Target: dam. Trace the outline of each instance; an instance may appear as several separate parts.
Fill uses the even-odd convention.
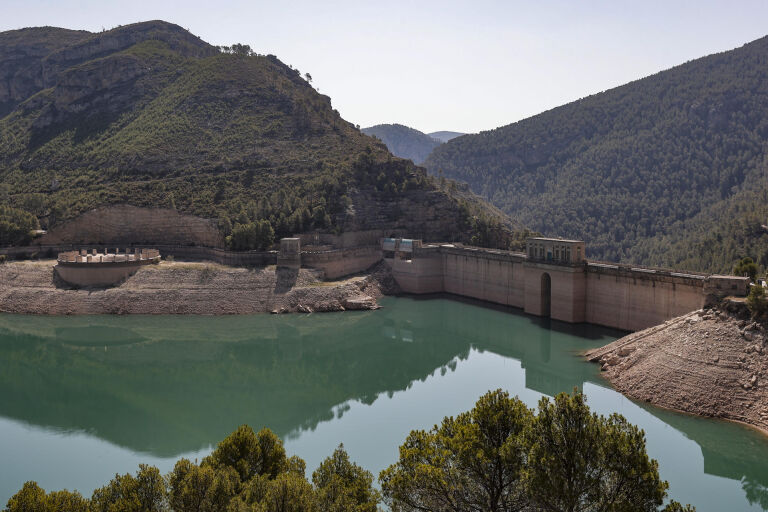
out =
[[[135,251],[135,244],[150,243],[165,255],[192,261],[211,261],[230,266],[261,267],[272,265],[290,268],[308,267],[321,271],[325,280],[332,280],[363,272],[382,261],[388,265],[395,281],[404,293],[417,295],[445,293],[518,308],[529,314],[571,323],[588,323],[630,331],[641,330],[717,302],[726,297],[745,297],[749,289],[749,278],[587,260],[585,241],[554,238],[529,238],[523,252],[465,246],[460,243],[424,242],[418,239],[388,237],[380,230],[346,232],[339,234],[303,233],[281,240],[278,251],[231,251],[219,246],[215,240],[189,239],[183,244],[174,239],[163,240],[159,233],[159,226],[168,226],[159,221],[152,229],[137,225],[110,238],[102,230],[76,238],[66,235],[71,231],[66,224],[55,237],[50,233],[31,246],[0,248],[0,254],[15,259],[83,249],[83,245],[102,251],[106,249],[104,240]],[[65,267],[79,266],[65,262],[58,271],[75,271]],[[184,219],[183,226],[194,226],[190,219]],[[152,219],[158,217],[145,212],[144,217]]]
[[[526,241],[526,252],[517,252],[469,247],[451,243],[424,244],[419,240],[386,238],[382,240],[383,258],[403,292],[410,294],[446,293],[519,308],[530,314],[571,323],[589,323],[631,331],[641,330],[716,302],[727,296],[745,297],[748,291],[749,278],[743,277],[707,274],[593,261],[585,259],[586,248],[584,241],[549,238],[531,238]]]

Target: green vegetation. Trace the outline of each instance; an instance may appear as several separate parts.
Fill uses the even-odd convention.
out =
[[[199,464],[182,458],[165,478],[156,467],[141,465],[135,475],[117,475],[106,485],[95,490],[89,501],[76,492],[62,491],[46,493],[35,482],[27,482],[21,490],[9,500],[5,512],[160,512],[164,511],[187,512],[213,511],[250,512],[283,512],[338,511],[375,512],[380,494],[372,487],[373,475],[350,462],[342,446],[322,463],[313,476],[314,486],[305,479],[305,462],[296,456],[287,458],[281,440],[267,428],[255,433],[249,426],[241,426],[220,443],[214,451]]]
[[[88,500],[84,499],[78,492],[72,492],[65,490],[47,493],[34,482],[31,481],[24,484],[23,488],[10,499],[7,504],[5,510],[8,512],[90,512],[91,508]]]
[[[317,501],[320,510],[331,512],[374,512],[378,510],[377,506],[381,499],[380,493],[373,488],[373,475],[356,464],[352,463],[342,445],[334,451],[331,457],[327,458],[312,475],[313,483],[318,490]]]
[[[752,285],[747,298],[747,304],[754,318],[763,318],[768,312],[768,298],[766,295],[765,288],[759,285]]]
[[[552,402],[547,398],[541,398],[537,416],[517,398],[510,398],[508,393],[498,390],[480,397],[473,410],[455,417],[449,417],[429,431],[413,431],[401,447],[399,461],[382,472],[380,478],[385,501],[394,512],[427,512],[475,510],[482,511],[548,511],[659,510],[666,496],[667,483],[660,480],[656,462],[646,455],[644,432],[616,414],[606,418],[590,412],[582,393],[560,394]],[[663,510],[693,510],[673,502]]]
[[[366,134],[377,138],[382,141],[393,154],[399,157],[409,159],[418,165],[422,164],[435,147],[439,146],[442,142],[418,130],[399,124],[382,124],[361,129],[361,131]]]
[[[21,245],[29,242],[32,237],[32,231],[39,229],[39,224],[37,218],[23,210],[0,204],[0,246],[5,245]]]
[[[305,461],[295,456],[287,458],[281,439],[266,428],[257,433],[245,424],[229,435],[200,464],[184,459],[179,460],[171,473],[164,478],[155,467],[141,465],[135,475],[117,475],[105,486],[95,490],[89,501],[76,492],[63,491],[47,493],[31,481],[9,500],[4,512],[222,511],[247,512],[375,512],[382,497],[393,512],[500,511],[545,511],[660,510],[669,484],[659,479],[657,463],[646,455],[644,433],[617,414],[607,418],[591,413],[582,394],[559,394],[553,401],[541,399],[537,416],[518,399],[498,389],[481,397],[473,409],[454,418],[448,417],[430,431],[412,431],[400,449],[400,461],[381,472],[382,494],[373,488],[373,475],[350,461],[342,445],[320,464],[309,483],[305,476]],[[673,501],[662,510],[668,512],[693,511]]]
[[[268,248],[274,243],[275,237],[275,233],[269,220],[263,220],[244,224],[236,224],[227,240],[228,246],[235,250],[253,250],[255,249],[264,250]]]
[[[271,55],[258,55],[245,44],[214,48],[177,26],[158,21],[119,27],[99,34],[65,31],[49,56],[34,55],[14,60],[27,41],[43,38],[52,46],[58,32],[33,29],[0,33],[0,41],[7,41],[8,54],[0,53],[0,70],[9,69],[6,79],[12,82],[24,69],[33,74],[68,50],[76,49],[78,58],[62,61],[54,87],[26,90],[36,82],[27,80],[12,87],[25,91],[22,98],[0,98],[10,106],[0,116],[0,205],[26,211],[48,229],[97,206],[116,204],[170,208],[216,220],[237,249],[268,246],[267,221],[277,238],[304,231],[338,232],[362,229],[412,229],[420,220],[406,215],[400,203],[439,202],[446,227],[458,224],[458,200],[471,204],[472,215],[482,214],[508,226],[510,222],[468,193],[439,190],[434,181],[411,162],[393,157],[384,145],[364,135],[334,110],[328,97],[319,94],[299,72]],[[434,237],[468,241],[474,233],[445,229]],[[94,53],[89,41],[110,39],[112,54]],[[386,215],[365,214],[367,204],[391,204]]]
[[[750,257],[746,257],[741,260],[733,269],[733,274],[737,276],[742,276],[749,277],[752,282],[755,282],[757,277],[758,267],[756,263]]]
[[[460,137],[436,148],[425,163],[431,173],[468,182],[472,189],[530,228],[546,234],[585,239],[590,257],[704,271],[729,272],[738,260],[751,253],[762,268],[768,267],[768,232],[761,226],[768,223],[768,176],[765,172],[768,134],[766,63],[768,59],[768,37],[731,51],[709,56],[491,131]]]

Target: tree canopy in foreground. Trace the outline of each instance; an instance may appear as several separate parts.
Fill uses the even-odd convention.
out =
[[[382,499],[393,512],[465,512],[550,511],[555,512],[640,511],[690,512],[695,509],[673,501],[663,507],[669,485],[659,477],[657,462],[646,455],[644,432],[616,413],[607,418],[590,412],[582,393],[560,394],[552,401],[542,397],[536,414],[517,398],[497,389],[481,397],[471,411],[444,420],[430,431],[412,431],[400,449],[399,460],[380,474],[381,492],[373,487],[373,475],[350,460],[342,445],[320,464],[309,482],[305,475],[306,463],[297,456],[288,457],[279,437],[265,427],[257,433],[244,424],[218,444],[217,448],[199,463],[182,458],[168,475],[162,476],[156,467],[141,464],[136,474],[116,475],[108,484],[94,491],[90,499],[66,490],[47,493],[34,482],[27,482],[8,502],[4,512],[376,512]]]

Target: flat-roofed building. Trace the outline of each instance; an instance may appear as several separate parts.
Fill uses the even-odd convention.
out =
[[[557,263],[578,264],[585,262],[585,242],[576,240],[572,240],[553,238],[535,237],[527,239],[526,246],[526,253],[530,261],[540,261]]]

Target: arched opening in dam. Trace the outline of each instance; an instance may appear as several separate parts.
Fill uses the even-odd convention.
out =
[[[545,272],[541,276],[541,316],[550,317],[551,307],[551,279],[550,274]]]

